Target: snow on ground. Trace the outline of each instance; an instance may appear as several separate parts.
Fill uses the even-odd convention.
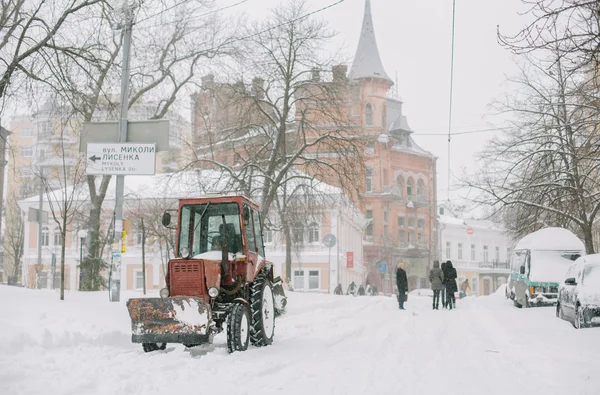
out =
[[[63,302],[59,301],[57,292],[0,286],[0,394],[158,394],[191,393],[230,394],[412,394],[597,394],[600,387],[600,327],[576,331],[569,322],[556,319],[553,308],[518,309],[505,299],[502,289],[492,296],[459,300],[454,311],[431,311],[431,297],[408,296],[407,311],[398,311],[395,299],[388,297],[360,297],[289,293],[288,314],[277,320],[274,345],[264,348],[251,347],[246,352],[229,355],[226,350],[224,334],[218,335],[213,345],[187,349],[181,345],[169,345],[166,350],[145,354],[139,345],[130,343],[130,324],[125,304],[127,298],[139,294],[124,294],[121,303],[109,303],[107,293],[68,292]]]

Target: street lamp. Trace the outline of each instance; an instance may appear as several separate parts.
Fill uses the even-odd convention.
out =
[[[88,232],[84,229],[82,229],[78,231],[78,236],[80,240],[80,263],[79,284],[79,288],[81,291],[81,287],[83,276],[82,262],[83,252],[83,244]]]

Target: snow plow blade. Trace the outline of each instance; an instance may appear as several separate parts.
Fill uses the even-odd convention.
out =
[[[128,299],[127,305],[132,325],[132,343],[169,343],[200,344],[212,341],[212,334],[209,325],[211,318],[210,306],[202,299],[193,297],[171,297],[167,298],[144,298]]]

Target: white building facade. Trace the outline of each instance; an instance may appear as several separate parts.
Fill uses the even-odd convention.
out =
[[[457,270],[459,287],[464,280],[468,278],[471,288],[466,294],[477,296],[490,294],[496,291],[501,285],[506,283],[510,272],[509,260],[511,248],[511,240],[501,225],[487,220],[461,218],[446,206],[439,206],[438,210],[441,256],[443,261],[450,260]]]

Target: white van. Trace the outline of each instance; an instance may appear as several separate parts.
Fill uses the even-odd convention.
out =
[[[529,234],[521,239],[515,247],[510,259],[511,273],[507,287],[507,296],[514,301],[516,307],[526,307],[548,305],[553,305],[557,304],[558,287],[569,267],[579,257],[585,255],[585,247],[581,240],[569,230],[562,228],[550,227]]]

